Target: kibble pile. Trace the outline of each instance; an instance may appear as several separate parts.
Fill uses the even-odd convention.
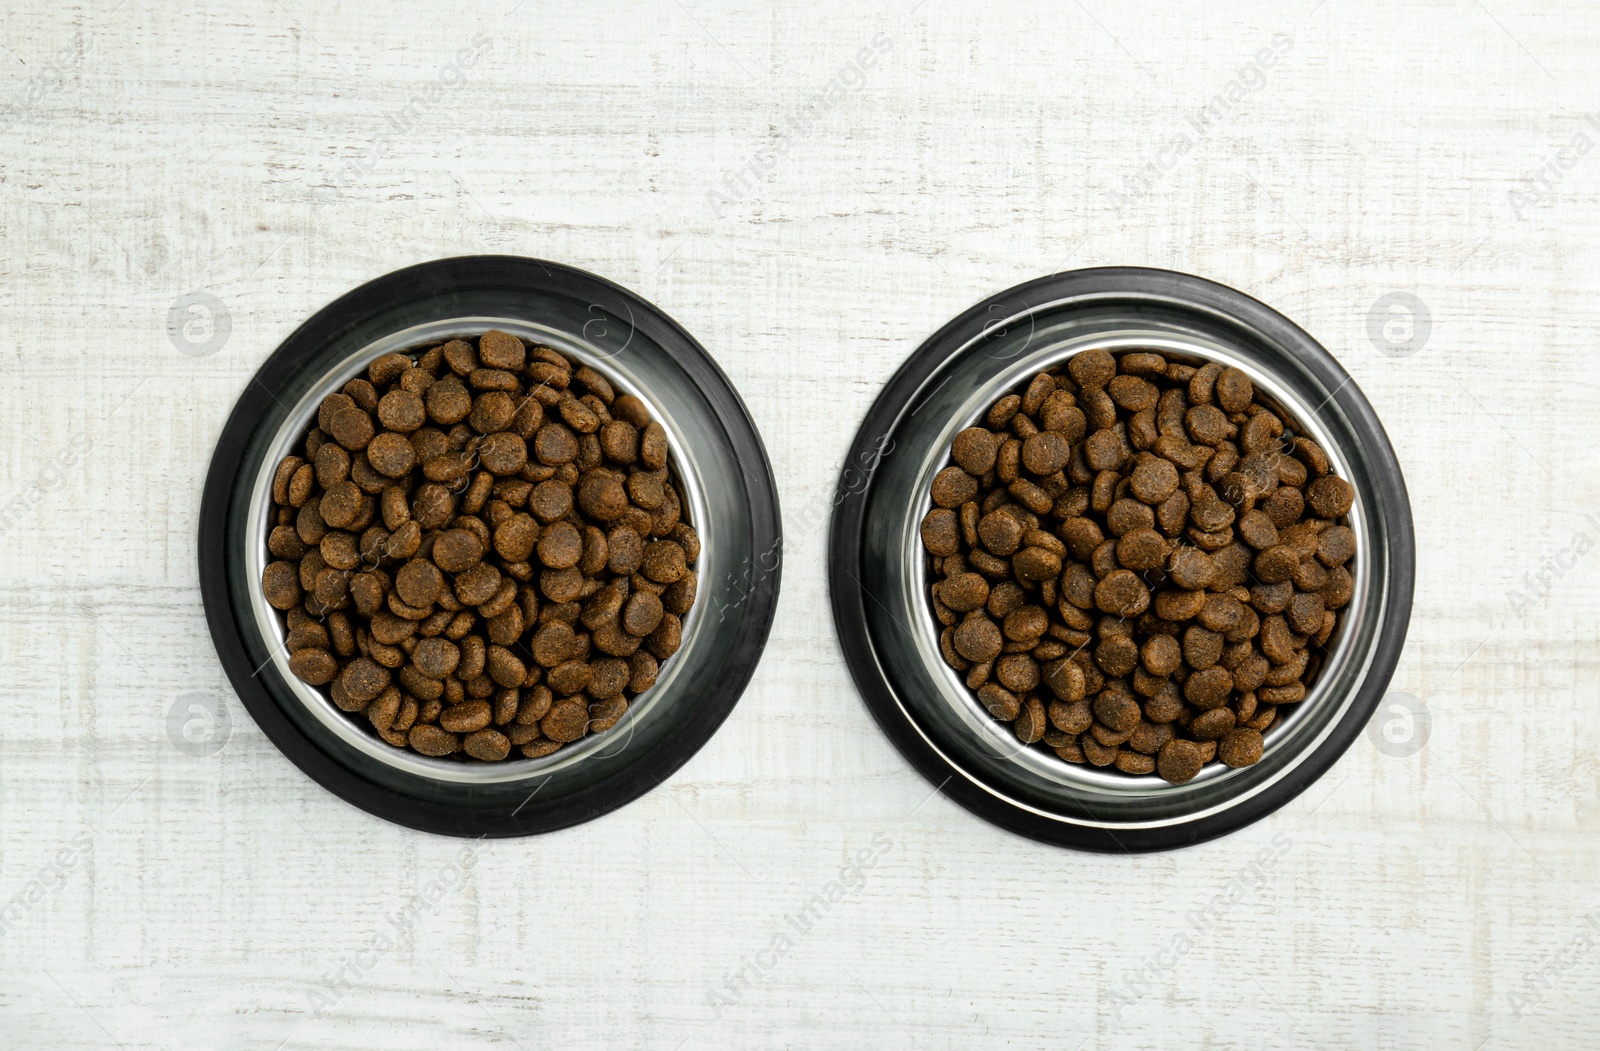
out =
[[[1353,488],[1333,473],[1324,450],[1258,401],[1248,374],[1212,363],[1192,368],[1155,353],[1091,350],[1033,378],[1023,393],[1001,397],[978,426],[961,431],[931,488],[934,505],[921,523],[943,656],[996,719],[1010,723],[1023,744],[1041,743],[1065,760],[1186,783],[1214,758],[1234,768],[1256,763],[1281,706],[1300,702],[1354,587],[1346,565],[1355,554],[1354,534],[1341,520],[1353,505]]]
[[[667,434],[639,398],[616,392],[599,372],[504,332],[489,331],[476,341],[456,340],[409,355],[385,354],[323,403],[300,456],[289,455],[276,470],[264,595],[284,615],[290,668],[303,682],[326,687],[339,709],[363,716],[383,741],[433,757],[460,754],[487,761],[505,760],[514,747],[532,759],[614,726],[680,645],[682,620],[696,600],[699,536],[683,518],[681,498],[669,475]]]

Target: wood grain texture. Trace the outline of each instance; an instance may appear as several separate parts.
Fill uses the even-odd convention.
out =
[[[21,899],[0,938],[0,1046],[24,1048],[1069,1048],[1592,1048],[1600,981],[1597,792],[1600,566],[1597,481],[1593,417],[1600,380],[1600,158],[1594,144],[1600,13],[1581,0],[987,3],[741,5],[713,0],[565,5],[478,0],[436,5],[11,3],[0,39],[0,509],[11,508],[0,551],[0,907]],[[1420,558],[1410,640],[1393,686],[1427,706],[1432,732],[1420,753],[1389,757],[1364,738],[1302,799],[1232,838],[1177,853],[1130,858],[1077,855],[1002,834],[934,794],[873,726],[842,665],[825,599],[825,506],[849,437],[886,377],[943,321],[997,289],[1058,269],[1101,264],[1162,265],[1219,279],[1278,306],[1331,348],[1382,415],[1411,485]],[[204,626],[193,549],[201,484],[218,430],[255,368],[307,315],[353,285],[415,261],[491,250],[554,258],[613,278],[663,306],[717,356],[760,425],[778,479],[790,541],[773,638],[751,688],[717,737],[663,788],[601,821],[538,839],[496,844],[459,870],[461,844],[392,827],[327,795],[278,754],[229,693]],[[1368,336],[1369,309],[1394,290],[1426,303],[1432,333],[1416,354],[1389,357]],[[874,840],[888,842],[866,879],[780,955],[762,956],[787,921]],[[187,756],[168,737],[169,714],[192,693],[224,696],[232,734],[215,755]],[[201,289],[221,299],[232,329],[215,354],[181,354],[168,330],[174,303]],[[1199,927],[1190,923],[1262,847],[1282,851],[1270,876]],[[383,932],[441,874],[457,883],[384,950]],[[709,998],[752,960],[754,978],[717,1008]],[[313,994],[344,967],[350,984],[318,1013]]]

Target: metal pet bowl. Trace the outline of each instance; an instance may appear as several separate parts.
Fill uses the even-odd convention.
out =
[[[990,821],[1037,839],[1095,851],[1149,851],[1186,845],[1233,831],[1285,804],[1329,767],[1364,727],[1390,679],[1407,630],[1414,572],[1414,538],[1404,481],[1385,433],[1363,396],[1328,352],[1286,318],[1239,292],[1193,276],[1142,268],[1101,268],[1061,274],[1016,287],[974,307],[929,339],[894,376],[867,415],[847,462],[869,477],[841,490],[850,494],[835,512],[830,543],[830,579],[835,617],[851,673],[883,730],[922,773],[959,803]],[[1358,547],[1350,568],[1355,588],[1303,702],[1281,707],[1257,764],[1235,770],[1214,762],[1185,785],[1062,760],[1046,749],[1020,745],[1010,727],[993,720],[941,656],[918,525],[931,506],[929,490],[957,432],[975,423],[1001,394],[1020,389],[1034,375],[1092,347],[1113,351],[1154,349],[1185,363],[1219,362],[1248,372],[1260,399],[1280,413],[1289,429],[1314,439],[1357,493],[1348,517]]]
[[[512,257],[468,257],[427,263],[390,274],[350,292],[307,321],[267,360],[234,409],[213,458],[201,513],[200,558],[202,588],[213,638],[234,687],[258,724],[293,762],[340,797],[389,820],[428,831],[469,836],[511,836],[553,830],[596,817],[645,793],[682,764],[710,738],[740,696],[764,647],[776,601],[781,544],[775,487],[759,436],[728,380],[693,339],[655,307],[601,278],[558,264]],[[487,763],[457,758],[432,758],[388,745],[331,701],[326,690],[303,683],[290,672],[280,617],[262,595],[272,476],[283,457],[297,450],[322,401],[384,352],[407,351],[454,337],[477,336],[493,327],[545,345],[602,372],[619,391],[641,397],[668,433],[670,468],[684,498],[684,516],[700,533],[699,597],[684,622],[681,647],[615,726],[540,758]]]

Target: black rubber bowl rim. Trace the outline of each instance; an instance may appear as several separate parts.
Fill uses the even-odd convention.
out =
[[[1370,405],[1343,368],[1319,342],[1277,311],[1233,288],[1190,274],[1144,267],[1101,267],[1059,273],[1020,284],[978,303],[935,332],[896,371],[868,411],[846,457],[847,471],[865,473],[838,487],[842,496],[830,523],[828,580],[836,629],[848,669],[873,718],[898,750],[937,790],[980,818],[1030,839],[1076,849],[1109,853],[1140,853],[1186,847],[1237,831],[1289,803],[1327,771],[1362,733],[1387,688],[1404,645],[1414,596],[1415,544],[1409,499],[1401,470],[1386,433]],[[918,390],[951,356],[994,325],[996,318],[1016,315],[1030,303],[1043,304],[1079,296],[1118,294],[1161,296],[1205,308],[1245,324],[1300,355],[1304,364],[1322,381],[1363,439],[1379,500],[1392,512],[1395,526],[1384,539],[1392,565],[1384,623],[1357,698],[1323,743],[1271,788],[1222,811],[1192,821],[1155,828],[1099,828],[1058,821],[1012,805],[976,785],[929,746],[898,706],[874,652],[858,570],[865,510],[872,489],[878,437],[890,433]]]
[[[432,833],[466,837],[516,837],[554,831],[592,820],[639,798],[670,776],[711,739],[747,687],[765,646],[774,617],[781,576],[781,520],[774,477],[759,432],[730,381],[700,344],[659,308],[606,278],[563,264],[516,256],[469,256],[429,261],[386,274],[341,296],[300,325],[263,364],[239,398],[216,444],[204,489],[198,529],[198,557],[201,591],[213,644],[236,693],[256,723],[286,757],[320,785],[352,805],[397,824]],[[752,552],[772,552],[773,569],[751,579],[740,624],[726,664],[728,671],[697,703],[674,733],[611,777],[549,804],[533,799],[516,808],[454,807],[397,793],[354,774],[324,752],[286,717],[250,668],[241,628],[230,601],[226,570],[226,520],[238,473],[257,466],[240,462],[243,450],[277,389],[296,372],[301,362],[359,321],[398,302],[452,288],[525,287],[598,304],[623,317],[629,309],[637,330],[672,355],[716,410],[750,494]]]

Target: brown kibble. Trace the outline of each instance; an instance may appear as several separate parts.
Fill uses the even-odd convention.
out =
[[[1211,742],[1217,740],[1234,728],[1236,720],[1233,711],[1225,707],[1218,707],[1201,713],[1191,721],[1188,730],[1190,736],[1201,742]]]
[[[432,724],[419,724],[411,728],[407,739],[411,748],[423,755],[433,757],[440,757],[454,753],[460,749],[459,739],[454,735]]]
[[[462,742],[462,748],[465,753],[481,761],[497,762],[506,758],[509,754],[511,743],[506,735],[494,729],[483,729],[464,738]]]
[[[1155,770],[1155,759],[1151,756],[1126,748],[1122,748],[1117,751],[1114,763],[1118,770],[1130,775],[1147,775]]]
[[[411,606],[421,608],[430,607],[438,598],[444,587],[444,576],[434,564],[424,559],[415,559],[402,566],[395,576],[395,588],[401,599]]]
[[[1023,744],[1032,744],[1041,740],[1048,726],[1044,706],[1037,698],[1028,697],[1021,705],[1013,727],[1017,737]]]
[[[1032,435],[1023,443],[1021,454],[1022,464],[1028,471],[1036,475],[1051,475],[1066,466],[1071,457],[1071,444],[1065,437],[1055,432],[1046,430]]]
[[[1117,541],[1116,556],[1119,563],[1128,570],[1153,570],[1162,567],[1166,561],[1170,545],[1166,539],[1153,529],[1143,528],[1127,532]]]
[[[1306,501],[1317,516],[1327,519],[1336,519],[1348,513],[1353,503],[1354,493],[1353,487],[1345,480],[1333,475],[1326,475],[1311,482],[1306,488],[1305,493]]]
[[[434,542],[432,559],[439,569],[447,573],[460,573],[479,563],[484,555],[484,545],[476,533],[456,527],[443,533]]]
[[[604,424],[599,430],[599,441],[603,454],[613,462],[623,465],[633,464],[639,459],[640,447],[640,437],[637,428],[629,421],[617,419]]]
[[[994,468],[999,448],[999,441],[994,433],[982,428],[973,427],[962,431],[955,438],[952,445],[952,458],[968,475],[981,476]]]
[[[967,572],[957,574],[943,581],[938,587],[938,599],[952,610],[959,613],[971,612],[983,607],[988,599],[990,590],[988,582],[980,574]]]
[[[942,557],[957,554],[961,539],[956,513],[946,508],[937,507],[930,510],[924,518],[920,528],[922,541],[927,550],[935,556]]]
[[[621,614],[623,627],[630,634],[642,637],[652,634],[661,622],[665,613],[662,601],[659,597],[648,592],[636,592],[627,599]]]
[[[556,702],[540,722],[541,730],[548,739],[563,743],[569,743],[584,736],[588,728],[588,707],[582,700],[569,698]]]
[[[1067,368],[1072,379],[1082,388],[1104,388],[1116,374],[1116,362],[1110,353],[1102,349],[1095,348],[1083,351],[1069,360]]]
[[[390,432],[384,432],[374,437],[366,449],[367,460],[376,471],[389,478],[398,478],[408,473],[416,464],[415,448],[404,436]]]
[[[567,516],[573,509],[572,490],[570,484],[554,479],[543,481],[535,486],[528,498],[528,509],[540,523],[549,523]]]
[[[579,444],[576,436],[565,426],[559,423],[549,422],[540,427],[534,436],[532,450],[539,462],[549,466],[558,466],[569,463],[576,459],[579,451]]]
[[[641,568],[644,575],[653,581],[660,583],[670,583],[680,578],[688,569],[683,549],[675,542],[668,540],[650,542],[645,546]]]
[[[478,350],[479,359],[484,366],[497,369],[514,370],[521,369],[526,361],[526,350],[521,340],[517,337],[499,330],[491,330],[484,333],[479,339]]]
[[[275,608],[281,610],[291,609],[301,601],[302,591],[298,566],[286,561],[275,561],[267,566],[263,573],[263,592],[269,603]]]
[[[1160,634],[1153,636],[1146,641],[1140,652],[1143,665],[1150,674],[1157,676],[1167,676],[1176,671],[1182,662],[1182,653],[1178,641],[1171,635]]]
[[[1043,675],[1044,682],[1062,701],[1070,703],[1082,700],[1087,694],[1087,682],[1082,668],[1070,659],[1060,659],[1046,666]]]
[[[978,480],[959,467],[950,466],[941,470],[935,478],[931,490],[935,505],[941,508],[957,508],[967,501],[977,496],[979,487]]]
[[[1150,604],[1150,594],[1143,582],[1136,574],[1126,569],[1119,569],[1110,573],[1096,585],[1094,593],[1096,607],[1103,612],[1126,617],[1142,614]]]
[[[1237,368],[1227,367],[1215,379],[1215,396],[1223,412],[1238,413],[1246,410],[1254,396],[1253,384],[1248,375]]]
[[[661,660],[666,660],[678,651],[682,642],[682,628],[681,621],[677,615],[670,613],[664,613],[658,626],[645,640],[645,644],[654,655]]]
[[[353,701],[363,707],[387,687],[390,680],[390,670],[367,658],[358,657],[345,666],[338,678],[346,695]]]
[[[977,534],[985,549],[997,556],[1008,557],[1016,553],[1020,547],[1024,531],[1023,526],[1016,516],[1004,507],[983,516],[977,523]]]
[[[1184,697],[1194,706],[1203,710],[1218,708],[1225,704],[1233,685],[1232,675],[1224,668],[1218,666],[1191,674],[1185,681],[1183,688]]]
[[[383,395],[379,402],[377,412],[379,423],[389,431],[406,435],[416,431],[427,422],[427,411],[422,397],[415,393],[400,388]]]
[[[1029,546],[1018,552],[1012,563],[1013,569],[1018,579],[1022,581],[1035,582],[1051,580],[1062,571],[1062,557],[1054,551],[1042,546]]]
[[[1299,554],[1288,544],[1279,544],[1262,551],[1254,558],[1254,574],[1263,584],[1276,584],[1289,581],[1298,567],[1300,560]]]
[[[1173,784],[1181,784],[1192,780],[1199,772],[1204,762],[1203,753],[1199,745],[1191,741],[1174,738],[1161,747],[1157,758],[1156,771],[1161,778]]]
[[[473,403],[472,396],[461,382],[453,377],[447,377],[429,386],[423,394],[423,400],[428,417],[435,422],[446,425],[452,425],[464,420],[471,410]]]
[[[292,653],[289,659],[289,665],[291,672],[304,682],[313,685],[325,685],[333,681],[338,672],[338,665],[332,654],[324,649],[303,649]]]
[[[478,458],[485,470],[496,476],[507,476],[520,471],[527,463],[527,443],[515,432],[503,430],[488,434],[478,446]]]
[[[1218,746],[1218,758],[1227,766],[1236,768],[1252,765],[1261,759],[1264,744],[1261,733],[1255,729],[1239,728],[1230,730],[1223,735]]]
[[[583,543],[579,530],[570,521],[561,520],[552,524],[540,534],[536,547],[540,563],[552,569],[564,569],[577,565],[582,555]]]
[[[1323,597],[1320,593],[1312,593],[1296,592],[1289,602],[1286,613],[1288,625],[1297,635],[1311,635],[1320,630],[1325,609]]]
[[[629,498],[623,482],[612,472],[596,470],[584,475],[579,486],[577,501],[584,514],[601,522],[608,523],[618,518],[628,506]]]
[[[1020,642],[1031,642],[1043,636],[1049,625],[1049,619],[1046,611],[1037,606],[1024,606],[1016,609],[1004,617],[1002,632],[1010,640]]]
[[[1174,548],[1168,562],[1169,579],[1178,587],[1188,590],[1195,590],[1204,588],[1210,584],[1215,576],[1216,568],[1211,556],[1196,548],[1184,546]]]
[[[954,629],[953,642],[956,651],[966,660],[979,662],[991,660],[1000,654],[1003,644],[1002,631],[990,620],[980,615],[969,618]]]
[[[411,657],[413,665],[424,677],[435,680],[443,680],[454,671],[460,662],[461,650],[456,644],[445,638],[435,637],[421,639],[413,651]]]
[[[1325,528],[1319,536],[1315,554],[1317,559],[1328,567],[1341,566],[1355,554],[1355,543],[1353,531],[1346,526],[1336,525]]]
[[[1119,751],[1117,747],[1103,744],[1091,734],[1084,734],[1077,742],[1085,759],[1098,768],[1111,765],[1115,760]]]
[[[1118,407],[1132,413],[1137,413],[1155,408],[1159,394],[1158,388],[1147,380],[1133,375],[1120,375],[1112,378],[1106,386],[1107,393]]]
[[[660,470],[667,466],[670,447],[665,430],[659,422],[650,421],[641,427],[639,461],[648,470]]]
[[[1107,727],[1115,731],[1131,730],[1138,724],[1141,714],[1139,705],[1134,698],[1126,694],[1109,690],[1099,693],[1092,706],[1095,718]]]
[[[439,726],[445,730],[454,733],[471,733],[487,727],[491,721],[492,712],[490,704],[483,700],[471,700],[446,707],[439,716]]]
[[[1185,415],[1186,428],[1191,439],[1201,445],[1215,446],[1227,439],[1234,429],[1222,411],[1214,406],[1204,404],[1191,407]]]
[[[525,562],[530,558],[540,534],[540,528],[532,516],[519,511],[502,524],[493,532],[493,546],[496,554],[507,563]]]

